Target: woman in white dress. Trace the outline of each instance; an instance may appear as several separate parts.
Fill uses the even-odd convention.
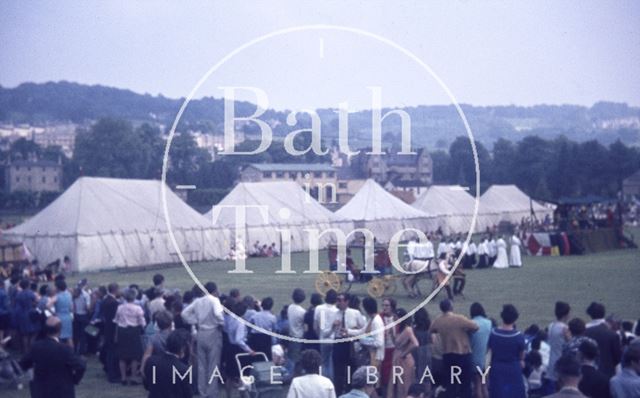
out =
[[[520,239],[515,234],[511,237],[510,260],[510,267],[522,267],[521,252],[521,247],[522,243]]]
[[[508,268],[509,264],[509,261],[506,248],[507,246],[505,240],[501,237],[496,241],[497,250],[497,254],[496,259],[493,265],[494,268],[500,268],[498,269]]]

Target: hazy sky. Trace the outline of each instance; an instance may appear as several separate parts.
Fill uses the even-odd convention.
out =
[[[0,3],[0,85],[10,87],[29,81],[65,80],[127,88],[138,92],[177,97],[186,96],[203,74],[226,54],[249,40],[279,29],[306,24],[330,24],[358,28],[383,36],[410,50],[433,68],[460,102],[477,105],[510,104],[568,103],[590,105],[599,100],[620,101],[640,106],[640,2],[636,1],[414,1],[314,1],[197,2],[193,1],[66,1],[38,2],[5,0]],[[448,104],[448,98],[427,74],[400,52],[369,39],[343,32],[313,31],[280,36],[249,48],[219,69],[198,94],[221,96],[220,85],[244,85],[260,87],[267,93],[270,105],[277,108],[324,107],[347,101],[355,108],[368,107],[370,100],[368,86],[382,86],[384,105]]]

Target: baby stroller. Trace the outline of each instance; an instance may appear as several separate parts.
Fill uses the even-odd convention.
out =
[[[242,397],[247,398],[278,398],[283,396],[283,384],[277,384],[283,382],[284,377],[282,376],[273,362],[269,360],[266,354],[262,352],[258,352],[253,356],[247,353],[240,353],[235,356],[238,369],[242,369],[240,379],[241,383],[240,392]],[[273,384],[272,381],[272,368],[274,368],[273,372]]]
[[[0,391],[7,390],[20,390],[24,388],[25,384],[27,384],[26,375],[22,370],[18,363],[13,359],[10,356],[1,346],[0,349]]]

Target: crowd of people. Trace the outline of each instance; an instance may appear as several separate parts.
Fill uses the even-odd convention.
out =
[[[166,286],[163,275],[157,274],[147,289],[132,284],[126,288],[114,283],[92,289],[84,279],[70,289],[63,274],[51,284],[22,278],[0,281],[0,337],[13,336],[12,348],[21,352],[21,368],[33,369],[30,387],[33,397],[73,397],[74,385],[81,382],[87,357],[94,356],[101,361],[107,381],[128,386],[144,385],[150,397],[219,397],[222,391],[246,391],[252,388],[247,378],[252,363],[267,361],[276,368],[278,385],[288,397],[434,397],[439,396],[513,398],[551,395],[555,397],[574,396],[626,398],[640,396],[640,328],[637,323],[607,317],[603,304],[594,302],[586,310],[589,322],[573,315],[569,303],[556,302],[554,321],[544,328],[534,324],[521,331],[516,325],[520,313],[512,304],[504,304],[498,321],[488,316],[480,302],[472,303],[467,316],[455,311],[450,299],[440,301],[440,314],[434,317],[421,307],[411,317],[391,296],[378,300],[329,290],[324,297],[317,293],[309,295],[300,288],[293,289],[290,302],[281,304],[279,312],[270,296],[259,300],[235,288],[223,293],[212,281],[205,284],[206,295],[199,287],[181,293]]]

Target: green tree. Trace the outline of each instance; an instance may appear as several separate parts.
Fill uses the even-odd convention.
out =
[[[199,172],[198,183],[198,187],[216,189],[226,189],[231,188],[238,177],[238,166],[225,160],[216,160],[218,161],[206,163]]]
[[[622,181],[640,168],[640,153],[637,148],[629,147],[625,146],[619,139],[609,146],[608,151],[608,156],[607,161],[608,165],[605,171],[607,173],[609,182],[607,189],[610,195],[615,194],[621,189]]]
[[[551,151],[549,142],[536,136],[527,136],[521,141],[517,143],[516,148],[515,157],[512,170],[513,170],[512,178],[515,183],[528,194],[533,194],[541,180],[545,178],[549,163]]]
[[[595,140],[590,140],[579,144],[576,159],[577,173],[575,177],[580,181],[580,188],[579,195],[586,195],[590,194],[601,195],[610,195],[606,187],[609,181],[606,173],[608,157],[607,148]]]
[[[130,122],[116,119],[101,119],[87,130],[79,130],[76,139],[74,158],[81,173],[90,176],[99,176],[123,178],[143,178],[158,177],[157,170],[161,167],[160,149],[163,145],[159,132],[146,124],[134,130]]]
[[[515,161],[516,155],[515,147],[512,142],[503,138],[499,138],[494,144],[493,149],[493,154],[491,166],[492,183],[503,184],[511,184],[515,182],[513,178],[512,172]]]
[[[450,147],[449,152],[450,159],[449,164],[449,176],[455,178],[455,183],[462,184],[467,186],[476,184],[476,174],[474,156],[471,144],[468,138],[461,136],[456,138]],[[480,172],[480,182],[483,187],[492,181],[491,172],[491,158],[489,152],[480,142],[476,141],[475,144]]]
[[[199,184],[199,177],[201,172],[211,160],[211,157],[205,149],[199,147],[190,133],[184,133],[174,136],[169,152],[169,169],[167,175],[167,180],[172,184]]]
[[[453,183],[452,179],[449,174],[450,172],[450,165],[449,167],[450,158],[448,153],[442,150],[438,150],[430,154],[432,161],[432,165],[433,169],[432,173],[433,177],[433,184],[445,185]]]
[[[30,156],[34,156],[39,157],[42,151],[42,149],[38,144],[31,140],[27,140],[26,138],[20,138],[13,142],[10,147],[9,152],[11,156],[12,160],[22,159],[26,159]]]
[[[568,140],[566,137],[562,136],[553,141],[551,147],[551,161],[547,169],[546,185],[552,197],[558,198],[565,196],[572,196],[577,190],[579,182],[576,178],[578,172],[576,165],[577,144]]]

